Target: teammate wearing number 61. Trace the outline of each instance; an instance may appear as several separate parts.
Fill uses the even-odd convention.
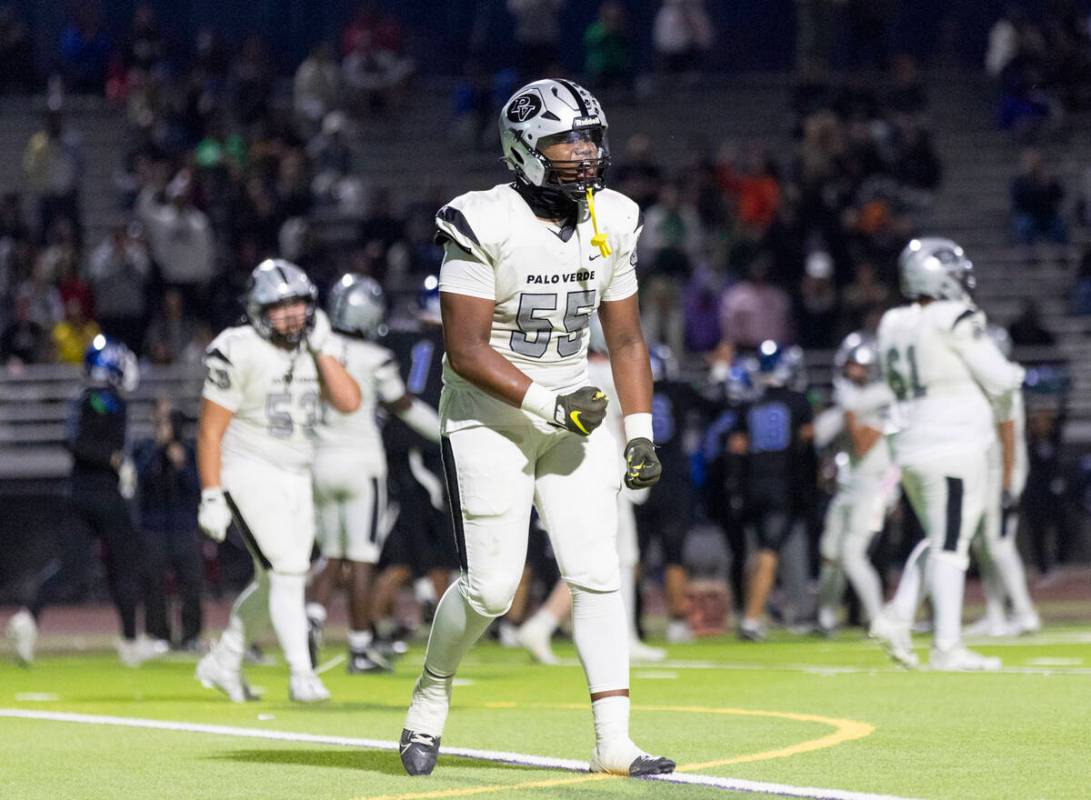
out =
[[[1009,418],[1013,394],[1021,386],[1024,370],[1006,359],[986,333],[985,315],[973,304],[974,267],[957,243],[936,237],[912,240],[899,256],[902,291],[911,303],[885,312],[878,329],[879,352],[884,377],[896,398],[890,414],[894,429],[889,439],[894,460],[901,469],[901,484],[926,534],[930,548],[926,578],[934,609],[934,639],[930,662],[931,669],[958,671],[999,669],[1000,661],[968,650],[961,642],[961,615],[969,544],[985,514],[988,491],[988,451],[996,437],[996,423]],[[916,598],[900,587],[897,597],[872,622],[871,635],[881,640],[894,658],[909,667],[917,663],[909,644],[908,628],[916,609],[915,602],[901,603],[898,596]],[[913,574],[912,562],[905,573]]]
[[[670,772],[675,762],[646,754],[629,739],[629,632],[619,588],[616,499],[623,479],[632,489],[653,485],[661,469],[652,444],[652,384],[648,351],[640,326],[634,261],[642,221],[636,203],[603,186],[609,158],[606,116],[589,91],[567,80],[540,80],[522,87],[503,107],[499,121],[504,161],[515,174],[514,182],[459,196],[438,211],[436,223],[445,254],[440,276],[441,308],[446,352],[440,410],[443,460],[462,573],[437,606],[422,673],[414,689],[401,740],[401,759],[409,774],[430,774],[435,764],[448,711],[453,677],[464,655],[494,619],[508,611],[525,563],[531,508],[535,506],[549,533],[561,575],[573,592],[573,636],[587,679],[595,725],[591,770],[631,776]],[[586,377],[590,316],[597,308],[605,336],[618,398],[609,398]],[[621,403],[626,439],[624,476],[611,434],[602,423],[608,401]]]
[[[222,690],[233,702],[243,702],[253,697],[240,671],[246,645],[265,631],[270,619],[291,671],[289,696],[297,702],[319,702],[330,696],[310,664],[304,593],[315,527],[311,474],[321,399],[345,414],[355,410],[362,400],[359,386],[327,349],[331,324],[316,307],[317,290],[302,270],[285,260],[269,259],[254,268],[246,295],[246,323],[223,331],[206,349],[207,377],[203,388],[196,454],[202,490],[198,521],[203,532],[215,541],[223,541],[232,522],[254,559],[254,579],[234,603],[228,626],[212,650],[198,664],[196,676],[206,687]]]

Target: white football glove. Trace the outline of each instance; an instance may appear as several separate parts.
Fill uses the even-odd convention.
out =
[[[223,491],[220,487],[213,487],[202,491],[198,514],[198,524],[203,533],[209,538],[216,542],[223,542],[232,520],[232,516]]]
[[[313,327],[307,337],[307,346],[313,355],[319,355],[323,353],[325,348],[329,341],[332,331],[328,316],[320,309],[316,309]]]

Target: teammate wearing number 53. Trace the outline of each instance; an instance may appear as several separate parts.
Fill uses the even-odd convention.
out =
[[[494,618],[507,612],[523,571],[532,505],[536,507],[551,538],[561,575],[573,592],[573,636],[586,674],[597,735],[590,769],[626,775],[643,775],[673,771],[674,762],[642,752],[629,737],[628,627],[619,590],[616,498],[623,480],[612,435],[602,423],[607,402],[620,402],[627,441],[624,481],[633,489],[653,485],[661,469],[652,444],[652,385],[648,351],[641,332],[634,256],[641,225],[638,206],[626,197],[603,187],[608,158],[606,117],[593,95],[566,80],[539,80],[520,89],[502,108],[499,123],[505,163],[515,174],[514,183],[462,195],[439,210],[436,221],[445,256],[440,275],[441,308],[446,353],[440,410],[443,460],[462,573],[438,604],[421,676],[415,686],[401,739],[401,761],[410,774],[429,774],[436,763],[454,676],[462,658]],[[588,385],[587,358],[590,316],[598,308],[619,398],[609,398],[597,387]]]
[[[202,491],[198,522],[205,535],[222,542],[232,521],[254,559],[254,579],[234,603],[228,626],[211,652],[198,663],[197,677],[206,687],[221,689],[234,703],[250,699],[251,693],[241,673],[241,659],[249,641],[262,634],[271,620],[291,673],[289,695],[298,702],[324,701],[330,696],[310,665],[304,604],[305,583],[314,536],[311,472],[321,399],[346,414],[359,407],[360,389],[334,356],[326,352],[331,327],[324,314],[316,310],[317,291],[304,272],[286,260],[270,259],[258,264],[251,276],[245,300],[247,323],[223,331],[206,349],[207,378],[204,385],[198,432],[197,455]]]

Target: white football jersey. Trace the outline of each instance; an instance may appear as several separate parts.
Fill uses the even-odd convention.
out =
[[[320,388],[315,360],[302,345],[290,351],[264,340],[250,324],[226,329],[215,338],[205,351],[205,363],[208,370],[202,393],[203,397],[233,412],[233,416],[222,441],[222,460],[224,465],[256,459],[288,470],[305,471],[312,465],[316,432],[320,411]]]
[[[834,401],[845,412],[855,412],[858,423],[885,434],[888,429],[890,408],[895,399],[893,394],[885,384],[875,383],[862,387],[844,379],[835,379],[834,384]],[[874,444],[862,458],[855,457],[851,443],[843,450],[848,458],[838,459],[838,485],[842,488],[849,488],[855,485],[885,480],[892,466],[889,446],[884,437]]]
[[[601,301],[621,300],[636,293],[636,246],[642,226],[639,207],[624,195],[605,188],[594,196],[599,231],[606,234],[612,253],[604,257],[592,243],[593,225],[585,204],[580,203],[580,218],[574,228],[562,229],[538,219],[521,196],[506,183],[487,191],[471,192],[455,198],[437,214],[436,223],[441,235],[448,240],[440,278],[440,291],[467,295],[495,301],[490,345],[534,381],[554,391],[568,391],[587,384],[587,351],[590,317]],[[542,422],[535,417],[481,392],[451,370],[445,359],[444,380],[445,396],[441,409],[445,431],[482,423],[494,426],[520,426]]]
[[[337,453],[339,458],[350,452],[370,474],[381,474],[386,472],[386,460],[377,419],[379,403],[394,403],[406,393],[394,355],[390,350],[368,341],[334,332],[324,349],[325,353],[335,357],[357,383],[361,392],[361,402],[357,410],[346,414],[323,402],[321,422],[318,428],[318,460],[327,454]]]
[[[934,459],[969,449],[981,453],[996,439],[992,403],[1010,403],[1011,393],[1022,384],[1024,369],[1006,360],[985,332],[985,315],[979,310],[957,301],[936,301],[924,305],[915,303],[886,311],[879,325],[878,338],[884,377],[896,397],[891,414],[894,430],[890,438],[895,460],[900,464]]]
[[[997,413],[997,422],[1004,421],[1009,419],[1014,422],[1014,460],[1011,481],[1011,491],[1017,497],[1021,496],[1026,482],[1029,465],[1026,438],[1026,425],[1024,399],[1022,391],[1018,390],[1012,393],[1010,409],[1000,409]],[[998,438],[989,449],[989,463],[991,469],[1002,471],[1003,466],[1002,449]]]

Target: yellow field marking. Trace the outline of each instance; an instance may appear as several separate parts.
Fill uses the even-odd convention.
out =
[[[634,705],[633,711],[708,714],[776,718],[800,722],[817,723],[831,726],[835,729],[827,735],[781,748],[705,762],[697,762],[680,765],[676,770],[688,772],[731,765],[784,758],[831,747],[868,736],[874,732],[874,726],[866,722],[799,713],[749,709],[694,706],[654,706]],[[565,778],[538,780],[505,785],[478,786],[358,798],[354,800],[421,800],[463,797],[528,789],[546,788],[613,779],[618,776],[596,774]],[[484,704],[486,708],[535,708],[547,710],[586,710],[586,704],[520,704],[495,702]]]

